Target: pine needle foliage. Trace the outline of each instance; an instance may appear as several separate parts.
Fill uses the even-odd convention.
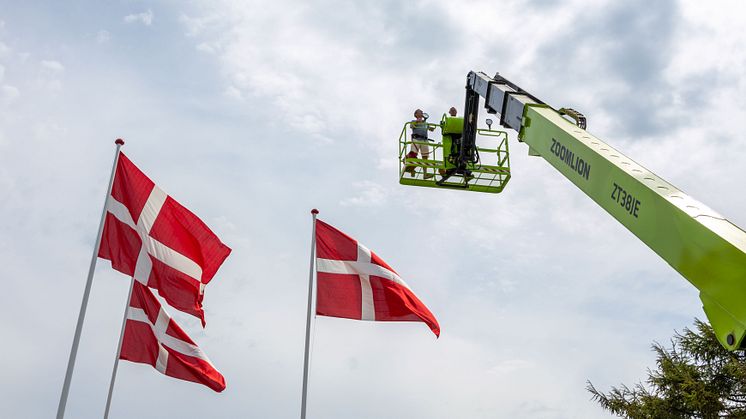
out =
[[[624,385],[614,387],[607,393],[599,392],[589,380],[586,388],[592,395],[592,399],[600,404],[603,409],[621,417],[633,419],[673,419],[696,418],[708,419],[723,418],[746,418],[746,351],[742,350],[731,352],[721,346],[709,324],[696,319],[693,329],[686,328],[682,333],[676,332],[668,349],[656,342],[651,346],[657,357],[655,370],[648,369],[646,385],[639,383],[631,387]]]

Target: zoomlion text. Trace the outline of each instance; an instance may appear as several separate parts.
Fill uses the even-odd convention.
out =
[[[552,143],[550,151],[557,156],[568,166],[587,180],[589,180],[591,165],[579,157],[575,155],[575,153],[552,137]]]

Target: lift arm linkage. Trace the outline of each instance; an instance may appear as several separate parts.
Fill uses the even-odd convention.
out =
[[[543,158],[659,255],[699,290],[703,308],[721,344],[732,351],[746,345],[746,232],[703,204],[697,201],[583,129],[566,119],[558,112],[500,76],[490,77],[483,73],[470,72],[467,79],[467,90],[471,89],[483,98],[488,112],[501,114],[500,123],[519,132],[518,138],[529,146],[529,153]]]

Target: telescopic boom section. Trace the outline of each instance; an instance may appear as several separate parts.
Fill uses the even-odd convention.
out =
[[[492,78],[483,73],[470,72],[466,86],[485,99],[485,106],[489,113],[499,113],[502,126],[518,131],[518,139],[528,145],[530,154],[542,157],[660,256],[699,290],[703,308],[722,345],[732,351],[746,345],[746,232],[703,204],[697,201],[583,129],[563,117],[560,112],[546,105],[514,84],[499,76]]]

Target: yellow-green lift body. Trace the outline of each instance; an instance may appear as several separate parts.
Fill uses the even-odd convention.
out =
[[[467,80],[467,89],[471,88],[484,98],[489,113],[501,113],[501,125],[519,131],[518,139],[529,146],[529,153],[543,158],[659,255],[699,290],[703,308],[721,344],[731,350],[746,346],[746,232],[703,204],[697,201],[566,118],[558,111],[544,104],[512,83],[499,76],[492,78],[482,73],[471,72]]]

